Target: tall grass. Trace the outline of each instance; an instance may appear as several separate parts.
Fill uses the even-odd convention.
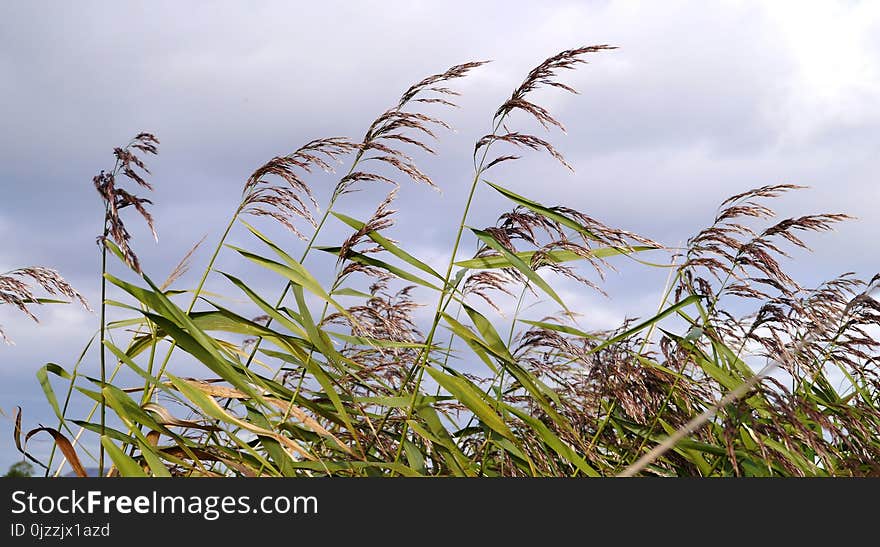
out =
[[[42,430],[52,434],[65,459],[40,462],[48,475],[60,475],[68,462],[78,474],[85,474],[84,460],[96,459],[102,474],[133,476],[855,476],[880,474],[877,341],[880,306],[873,295],[880,277],[865,282],[848,273],[816,287],[801,287],[779,262],[791,247],[806,248],[805,233],[830,231],[846,215],[819,214],[776,220],[769,203],[801,188],[793,185],[762,186],[722,200],[711,225],[696,231],[683,248],[672,248],[567,206],[552,205],[552,196],[520,196],[494,177],[499,165],[528,159],[517,154],[547,153],[564,168],[572,168],[546,135],[529,132],[529,117],[543,133],[563,129],[563,124],[532,98],[539,87],[575,93],[563,80],[564,73],[615,48],[599,45],[562,51],[537,65],[492,115],[492,132],[475,139],[472,174],[457,222],[450,226],[449,261],[439,271],[391,238],[398,187],[407,182],[437,185],[418,165],[417,155],[435,153],[431,143],[448,124],[422,107],[452,106],[455,82],[485,64],[471,61],[420,80],[371,123],[359,143],[342,138],[317,139],[263,164],[243,184],[242,195],[192,290],[170,289],[192,260],[193,248],[166,282],[159,285],[141,271],[118,211],[130,204],[153,226],[143,200],[124,191],[114,182],[120,174],[149,189],[137,151],[155,154],[158,140],[144,132],[115,153],[116,167],[94,179],[105,206],[99,351],[100,378],[81,372],[88,343],[71,370],[48,364],[37,373],[48,400],[59,419],[58,427],[15,432],[17,447],[27,453],[26,439]],[[659,307],[610,331],[583,330],[558,287],[562,282],[602,293],[603,272],[623,261],[669,274]],[[259,293],[252,281],[215,269],[220,253],[271,272],[279,281],[276,295]],[[390,191],[368,219],[343,214],[347,195],[363,185],[388,185]],[[308,179],[313,170],[348,162],[326,204],[319,208]],[[471,213],[486,193],[500,195],[510,204],[491,227],[470,226]],[[230,295],[248,300],[251,313],[236,313],[202,290],[211,275],[225,281]],[[315,253],[337,257],[334,274],[322,280],[304,264]],[[0,276],[2,301],[24,307],[34,296]],[[328,222],[338,222],[351,233],[335,245],[317,245]],[[283,224],[300,239],[300,244],[269,238],[260,222]],[[182,353],[202,366],[200,377],[183,377],[177,365]],[[69,414],[73,396],[93,400],[92,411],[80,419]],[[131,313],[126,320],[106,322],[107,305]],[[68,382],[61,406],[49,374]],[[112,273],[116,267],[131,270],[139,281],[131,283]],[[133,386],[115,380],[122,369],[141,379]],[[227,243],[233,229],[247,236],[245,247]],[[421,305],[433,310],[427,322],[414,315]],[[461,256],[467,242],[477,246],[473,256]],[[87,443],[97,435],[97,457]],[[104,471],[105,451],[113,465]],[[525,305],[538,298],[544,307]]]

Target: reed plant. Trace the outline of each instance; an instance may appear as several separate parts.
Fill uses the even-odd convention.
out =
[[[102,475],[145,476],[846,476],[880,475],[880,422],[877,330],[880,308],[874,296],[880,277],[864,281],[848,273],[815,287],[802,287],[781,265],[792,248],[806,248],[806,234],[829,231],[847,215],[821,213],[776,220],[771,202],[803,188],[793,185],[760,186],[721,201],[712,222],[677,248],[601,221],[596,213],[553,204],[553,195],[523,196],[507,187],[500,168],[542,152],[560,164],[559,178],[572,168],[550,139],[564,125],[534,99],[537,90],[577,93],[563,80],[566,72],[610,53],[613,47],[598,45],[565,50],[538,64],[491,115],[491,133],[474,138],[473,169],[457,221],[449,227],[449,260],[437,270],[394,238],[397,193],[405,183],[442,186],[418,166],[420,155],[436,153],[433,144],[450,125],[432,112],[453,105],[455,83],[486,63],[468,62],[419,80],[369,125],[360,141],[339,137],[316,139],[262,165],[243,183],[241,195],[193,288],[171,288],[192,262],[194,247],[163,284],[142,271],[119,211],[131,206],[154,228],[147,201],[119,187],[119,177],[151,190],[140,154],[157,154],[158,139],[145,132],[114,152],[116,166],[93,179],[104,205],[100,321],[96,351],[88,344],[69,370],[51,363],[37,372],[48,402],[58,417],[58,426],[22,432],[19,413],[15,444],[27,455],[27,439],[42,430],[51,433],[61,454],[37,463],[55,477],[69,465],[80,475],[94,458]],[[585,330],[576,319],[581,312],[561,297],[560,283],[602,293],[605,272],[620,264],[668,273],[659,307],[612,330]],[[19,279],[27,276],[47,290],[82,300],[72,288],[47,270],[31,269],[0,275],[0,298],[30,314],[27,305],[38,301]],[[346,214],[347,195],[368,185],[386,185],[389,191],[367,219]],[[241,274],[216,269],[221,252],[229,263],[254,265],[277,278],[278,292],[266,295]],[[472,227],[472,213],[488,193],[502,197],[509,205],[491,226]],[[319,207],[309,176],[316,170],[332,171],[345,166],[326,202]],[[212,275],[233,297],[245,299],[251,312],[233,311],[204,287]],[[316,256],[336,258],[331,275],[318,276],[305,264]],[[329,222],[349,230],[335,245],[319,244]],[[70,416],[72,396],[93,401],[90,414]],[[195,377],[179,372],[181,358],[196,361],[202,373]],[[284,225],[296,238],[271,238],[265,226]],[[129,317],[108,322],[108,306]],[[415,314],[424,305],[432,312],[425,321]],[[229,244],[234,229],[247,244]],[[63,405],[55,389],[66,381]],[[88,371],[96,353],[99,375]]]

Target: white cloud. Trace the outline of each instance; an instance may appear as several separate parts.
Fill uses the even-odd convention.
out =
[[[50,304],[52,305],[31,306],[31,311],[39,318],[39,323],[34,322],[11,305],[0,306],[0,324],[14,345],[10,346],[0,346],[0,378],[9,378],[15,376],[32,376],[35,370],[47,361],[73,364],[79,354],[71,355],[70,350],[77,351],[82,349],[97,327],[96,316],[73,304]]]
[[[880,51],[880,3],[868,1],[842,2],[819,0],[810,2],[790,1],[762,2],[762,7],[787,48],[796,69],[775,116],[784,126],[783,139],[799,142],[840,125],[855,126],[877,123],[880,119],[880,103],[876,100],[880,92],[880,67],[877,62]]]

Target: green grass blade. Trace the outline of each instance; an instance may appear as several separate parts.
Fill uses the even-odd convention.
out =
[[[701,295],[691,295],[686,298],[669,307],[650,318],[598,345],[590,350],[589,353],[596,353],[609,346],[626,339],[658,322],[664,318],[693,303],[699,302],[702,297]]]
[[[480,334],[485,345],[496,355],[500,356],[501,358],[512,362],[514,360],[505,343],[495,328],[490,321],[476,310],[465,304],[463,306],[471,321]]]
[[[197,406],[210,417],[226,423],[235,425],[258,435],[263,435],[276,440],[292,451],[308,459],[315,459],[312,454],[298,443],[278,433],[255,425],[231,414],[221,407],[214,398],[209,396],[190,383],[169,373],[169,379],[185,398]]]
[[[389,263],[355,251],[350,251],[346,258],[351,261],[357,263],[375,267],[385,270],[394,275],[404,280],[438,291],[440,291],[439,287],[427,281],[421,277]],[[334,254],[338,254],[341,248],[339,247],[315,247],[315,249]]]
[[[432,368],[427,368],[427,372],[433,377],[435,381],[451,394],[460,402],[473,412],[478,419],[499,434],[515,442],[518,440],[503,420],[486,401],[486,395],[470,381],[460,376],[454,376]]]
[[[484,243],[501,254],[507,261],[511,267],[516,269],[530,280],[533,284],[541,289],[566,310],[568,311],[567,306],[547,282],[541,277],[528,265],[518,257],[496,241],[494,237],[488,232],[474,228],[470,228],[473,233]]]
[[[599,338],[595,335],[591,334],[573,327],[556,323],[519,319],[519,322],[544,329],[559,332],[582,338],[592,339],[594,340]]]
[[[395,256],[414,267],[438,279],[442,280],[443,276],[426,264],[394,244],[375,231],[371,231],[366,234],[370,239]],[[346,215],[336,212],[331,212],[334,216],[356,230],[363,229],[364,223]]]
[[[521,409],[511,405],[504,404],[505,409],[516,416],[524,422],[536,432],[542,440],[548,446],[567,462],[574,466],[580,471],[590,477],[596,477],[601,476],[599,472],[578,454],[575,450],[563,441],[546,425],[538,419],[530,415]]]
[[[454,262],[458,266],[471,269],[496,269],[510,267],[503,255],[492,255]],[[595,258],[605,258],[613,256],[652,250],[657,250],[652,246],[636,246],[629,248],[604,247],[592,250],[589,254]],[[584,255],[566,250],[553,250],[542,254],[542,258],[557,263],[581,260],[585,260]],[[537,251],[521,251],[513,254],[529,265]]]
[[[171,477],[171,474],[163,463],[158,455],[151,446],[140,441],[137,442],[140,449],[141,454],[155,477]]]
[[[45,396],[56,416],[63,422],[64,418],[58,404],[58,402],[48,377],[48,372],[65,379],[72,381],[71,375],[64,369],[60,366],[54,363],[48,363],[36,371],[36,376],[40,384]]]
[[[131,443],[136,442],[134,438],[121,432],[121,431],[105,426],[102,428],[100,424],[81,420],[71,419],[70,421],[86,430],[100,434],[103,432],[106,436],[123,443]]]
[[[101,437],[101,443],[106,450],[110,458],[114,463],[122,477],[146,477],[147,475],[138,463],[127,455],[118,447],[113,442],[108,436]]]
[[[483,179],[484,182],[509,199],[545,217],[555,221],[562,225],[572,229],[594,240],[601,240],[597,236],[581,224],[565,215],[551,208],[517,194],[499,185],[495,184]]]

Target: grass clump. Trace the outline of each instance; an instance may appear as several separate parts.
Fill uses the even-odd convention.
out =
[[[563,73],[615,48],[599,45],[562,51],[536,66],[492,115],[492,132],[474,140],[472,176],[458,222],[450,227],[450,260],[437,270],[391,238],[398,190],[405,183],[439,186],[418,167],[418,155],[435,153],[432,143],[449,125],[425,109],[453,105],[454,83],[485,63],[469,62],[420,80],[369,125],[360,142],[338,137],[315,140],[263,164],[244,182],[242,194],[195,287],[184,290],[170,288],[189,265],[194,248],[164,284],[155,283],[140,267],[119,212],[130,205],[153,227],[146,200],[121,189],[115,180],[121,175],[150,190],[138,152],[157,154],[158,139],[145,132],[115,152],[115,168],[94,178],[105,207],[100,335],[100,378],[85,374],[82,357],[70,370],[49,364],[37,373],[59,421],[57,428],[37,428],[52,434],[65,460],[37,461],[49,476],[61,473],[64,461],[83,471],[83,459],[94,457],[102,474],[170,476],[850,476],[877,475],[880,453],[876,327],[880,321],[880,306],[873,295],[880,276],[865,282],[848,273],[816,287],[801,287],[780,265],[789,248],[806,248],[805,233],[829,231],[845,214],[816,214],[777,220],[769,203],[801,187],[777,184],[744,191],[721,202],[713,222],[677,249],[603,222],[590,213],[513,192],[493,177],[500,166],[526,160],[521,154],[546,153],[564,168],[572,168],[544,133],[563,129],[563,124],[532,98],[538,88],[576,92],[562,80]],[[558,289],[560,281],[601,293],[603,274],[621,260],[670,273],[659,307],[610,331],[584,331]],[[263,295],[243,276],[215,269],[220,252],[276,275],[279,292]],[[343,213],[346,195],[366,185],[387,185],[390,190],[367,219]],[[491,227],[469,225],[481,190],[501,195],[511,205]],[[336,162],[348,163],[325,204],[320,208],[307,178],[315,169],[330,171]],[[248,312],[230,310],[203,290],[210,275],[226,281],[229,295],[248,300]],[[25,310],[33,295],[0,276],[0,296]],[[351,232],[335,245],[317,245],[327,222],[338,222]],[[300,244],[269,238],[258,222],[280,223],[297,236]],[[333,273],[324,280],[305,264],[328,254],[336,258]],[[73,396],[92,399],[92,413],[78,418],[68,415]],[[182,358],[199,362],[203,375],[185,378],[174,365]],[[68,286],[31,274],[46,289],[77,297]],[[67,382],[63,406],[59,404],[49,373]],[[105,310],[109,305],[131,313],[127,319],[108,323]],[[524,117],[539,122],[540,135],[518,127]],[[244,234],[244,247],[227,243],[233,229]],[[421,305],[433,311],[425,322],[414,314]],[[476,245],[475,254],[462,256],[465,242]],[[498,314],[506,304],[516,310],[511,318]],[[121,384],[119,371],[139,382]],[[129,282],[111,272],[123,267]]]

